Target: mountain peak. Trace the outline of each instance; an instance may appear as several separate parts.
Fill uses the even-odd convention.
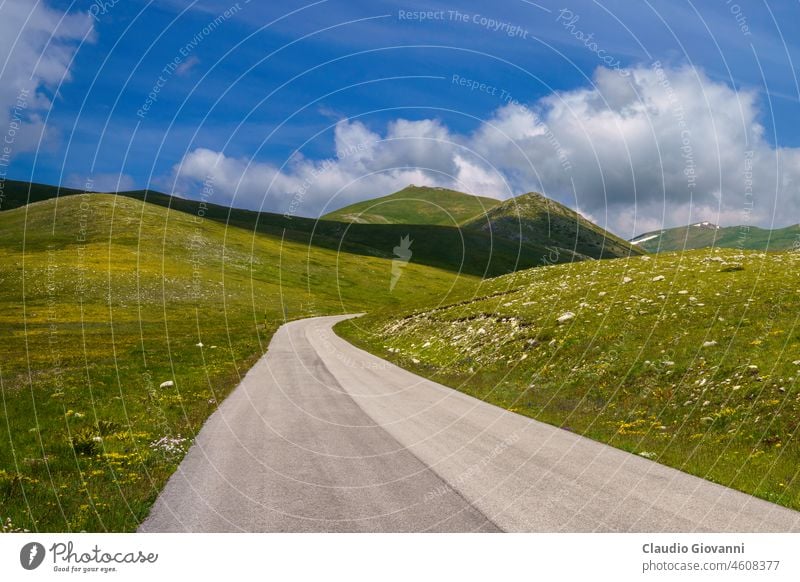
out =
[[[500,203],[497,199],[476,196],[442,187],[421,186],[410,184],[401,190],[390,195],[355,203],[323,215],[321,219],[350,223],[387,224],[404,224],[456,226],[483,214]]]
[[[477,230],[503,238],[558,249],[559,253],[569,256],[598,258],[612,256],[624,256],[630,254],[642,254],[639,249],[584,218],[576,211],[538,192],[529,192],[506,200],[485,213],[464,225],[465,229]]]

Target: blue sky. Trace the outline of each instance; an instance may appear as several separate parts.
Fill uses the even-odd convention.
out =
[[[384,195],[408,178],[503,197],[538,188],[624,235],[698,218],[738,224],[743,204],[742,160],[753,148],[759,169],[759,203],[750,220],[766,225],[796,222],[795,149],[800,147],[797,75],[800,4],[792,2],[581,1],[567,2],[389,2],[329,0],[315,3],[208,0],[194,2],[125,0],[103,2],[47,0],[23,26],[21,36],[32,40],[5,45],[3,107],[10,111],[19,85],[26,83],[41,99],[26,110],[29,140],[19,140],[8,177],[76,186],[90,178],[98,189],[151,187],[195,197],[204,174],[214,176],[219,202],[283,212],[294,195],[302,198],[300,213],[308,215],[358,199]],[[498,145],[482,130],[488,121],[504,118],[515,128],[532,116],[544,122],[573,162],[567,173],[554,162],[558,148],[531,130]],[[692,163],[702,177],[693,188],[680,175],[688,166],[676,138],[676,105],[681,105],[692,126]],[[618,128],[636,114],[641,124],[620,129],[619,148],[594,137],[609,102]],[[320,164],[360,134],[365,148],[338,162],[335,176],[319,171]],[[28,2],[14,0],[0,7],[10,34],[17,19],[34,13]],[[635,97],[644,109],[613,101],[630,82],[615,70],[636,70]],[[491,156],[519,143],[533,159],[514,164]],[[626,160],[620,168],[604,157],[609,147]],[[657,85],[653,63],[658,61],[670,83]],[[423,22],[406,15],[418,11],[436,12]],[[473,89],[453,81],[455,76],[485,87]],[[555,111],[567,103],[575,120]],[[637,157],[639,151],[661,152],[657,158]],[[644,128],[650,132],[646,145],[637,142]],[[658,86],[665,97],[658,119]],[[148,101],[148,94],[160,84],[157,99]],[[712,160],[704,157],[708,150],[720,150]],[[661,169],[644,181],[652,165]]]

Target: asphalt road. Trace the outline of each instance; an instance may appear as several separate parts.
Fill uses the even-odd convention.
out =
[[[330,326],[347,316],[305,319],[284,325],[274,336],[266,354],[208,420],[184,460],[163,491],[139,531],[152,532],[268,531],[273,532],[369,532],[442,531],[585,532],[800,531],[800,514],[565,431],[498,408],[422,378],[356,348],[335,335]]]

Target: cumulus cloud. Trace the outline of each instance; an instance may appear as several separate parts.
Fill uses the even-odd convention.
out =
[[[488,190],[499,193],[503,186],[503,178],[486,163],[482,165],[471,159],[475,156],[464,143],[463,137],[453,135],[437,120],[412,121],[400,119],[389,124],[384,135],[372,131],[361,122],[344,120],[337,123],[334,129],[334,155],[329,159],[313,160],[297,154],[281,168],[274,165],[230,156],[204,148],[193,149],[173,169],[174,191],[192,193],[200,183],[212,184],[216,202],[280,212],[292,211],[305,215],[317,215],[356,201],[390,193],[411,184],[453,187],[476,194]]]
[[[42,137],[47,138],[51,132],[45,126],[43,118],[50,106],[53,93],[60,83],[70,78],[69,66],[79,41],[92,32],[91,20],[87,14],[64,14],[48,7],[42,2],[31,2],[27,0],[6,0],[2,6],[2,18],[0,22],[0,55],[5,55],[0,61],[0,121],[3,125],[2,131],[7,133],[9,126],[14,129],[14,152],[30,150],[36,147]]]
[[[758,97],[754,91],[737,91],[690,66],[668,67],[657,64],[632,68],[624,76],[613,70],[598,68],[590,86],[553,94],[529,104],[510,102],[498,108],[470,134],[455,133],[437,119],[395,119],[379,132],[358,121],[341,120],[334,128],[335,155],[329,160],[312,160],[297,154],[282,167],[235,158],[205,149],[192,150],[174,169],[174,181],[187,191],[211,174],[219,192],[235,204],[282,212],[291,206],[304,215],[315,215],[357,200],[388,194],[411,183],[443,186],[483,195],[505,198],[535,189],[582,211],[626,238],[648,230],[705,220],[722,224],[771,224],[774,213],[786,219],[799,216],[800,149],[774,147],[765,140]]]

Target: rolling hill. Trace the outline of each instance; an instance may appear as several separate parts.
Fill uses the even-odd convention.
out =
[[[771,230],[752,226],[741,226],[721,227],[708,222],[701,222],[695,224],[645,233],[631,240],[633,244],[648,252],[666,252],[714,247],[747,250],[777,251],[795,248],[800,244],[800,225],[795,225],[784,228]]]
[[[798,433],[800,414],[800,330],[796,316],[800,307],[800,254],[706,249],[595,262],[589,261],[531,269],[493,279],[473,298],[427,309],[368,315],[337,326],[336,331],[354,344],[410,370],[497,405],[786,506],[800,510],[800,439]]]
[[[523,244],[552,249],[551,256],[565,255],[571,260],[586,258],[610,258],[642,254],[640,249],[589,221],[573,210],[539,193],[531,192],[505,201],[491,209],[482,216],[477,217],[463,225],[464,229],[490,234],[495,239],[519,241]],[[562,260],[551,260],[550,263],[565,262]]]
[[[24,206],[29,203],[38,202],[64,196],[80,195],[83,191],[77,189],[34,183],[12,180],[4,180],[3,187],[0,191],[0,211],[10,210]]]
[[[525,195],[502,203],[448,190],[410,187],[388,197],[393,200],[386,207],[395,207],[393,215],[417,216],[421,224],[398,223],[351,223],[326,219],[315,219],[234,208],[172,196],[150,190],[119,192],[117,196],[135,199],[254,232],[275,236],[303,245],[372,257],[392,258],[394,249],[403,237],[412,240],[412,262],[481,277],[491,277],[546,264],[641,254],[640,250],[587,221],[571,210],[538,194]],[[425,212],[434,207],[424,197],[430,195],[452,215],[460,215],[466,222],[458,227],[423,222]],[[22,202],[27,199],[27,183],[8,181],[6,188],[8,199],[12,201],[14,191]],[[38,196],[62,194],[64,200],[81,192],[36,184]],[[484,200],[496,205],[486,214],[481,214]],[[519,224],[523,225],[525,236],[518,236]],[[411,209],[403,214],[402,204],[409,204]],[[428,216],[429,221],[437,222],[442,217]],[[497,227],[492,230],[486,227],[489,221]],[[409,199],[408,191],[413,191],[416,198]],[[477,208],[479,216],[470,213]]]
[[[482,215],[501,203],[496,199],[476,196],[448,189],[435,187],[410,186],[390,195],[357,203],[324,215],[321,219],[341,222],[367,224],[403,224],[457,226]]]

